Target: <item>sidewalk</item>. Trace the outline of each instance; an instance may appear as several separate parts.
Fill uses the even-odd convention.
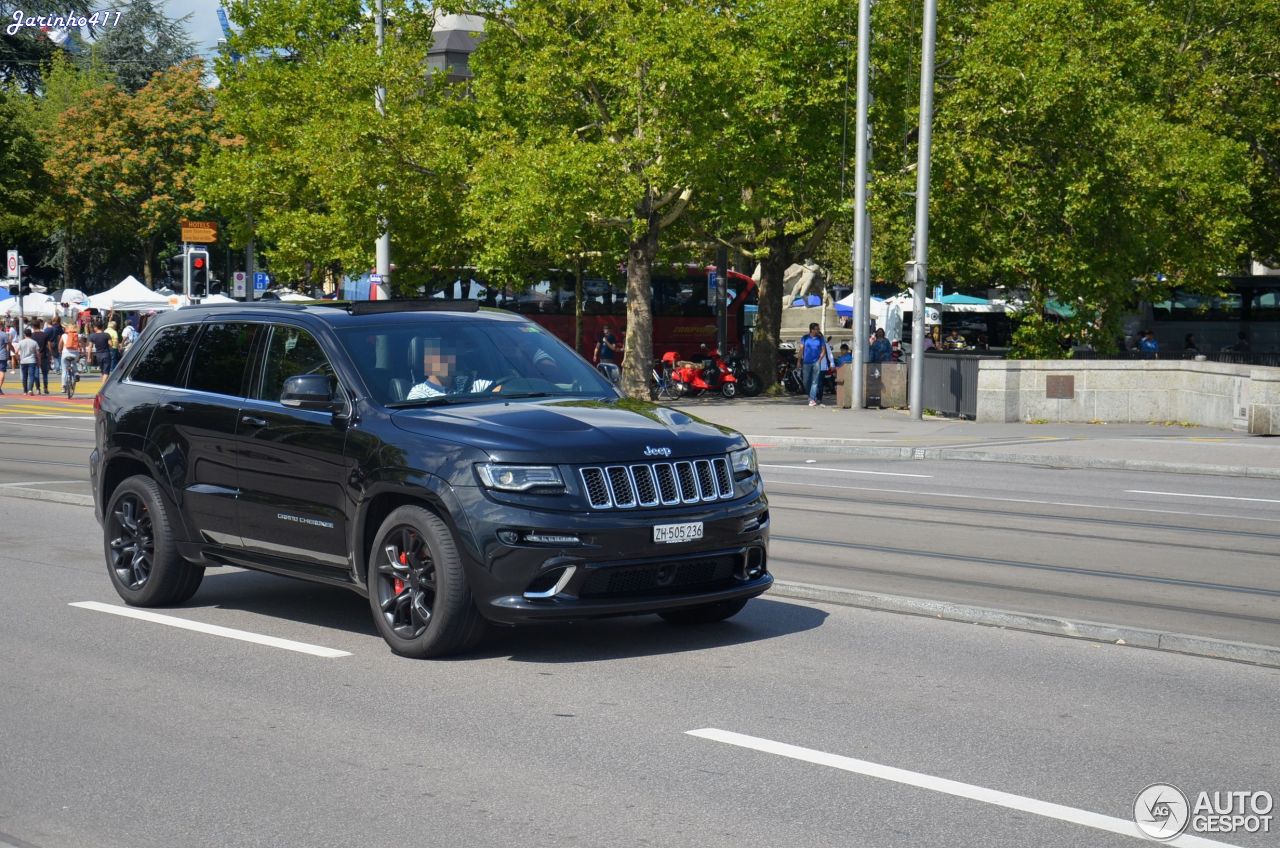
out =
[[[867,458],[985,461],[1073,468],[1134,470],[1280,479],[1280,440],[1232,431],[1173,424],[1068,424],[982,423],[933,416],[914,422],[905,410],[846,410],[828,406],[811,408],[804,397],[737,399],[727,401],[717,396],[682,400],[669,405],[699,418],[743,432],[755,446],[763,448],[793,448]]]

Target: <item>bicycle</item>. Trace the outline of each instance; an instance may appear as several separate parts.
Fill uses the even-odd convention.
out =
[[[73,399],[75,388],[79,380],[78,357],[76,358],[68,358],[63,360],[64,365],[63,382],[64,389],[67,399]]]

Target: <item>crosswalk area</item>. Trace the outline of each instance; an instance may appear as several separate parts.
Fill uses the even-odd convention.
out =
[[[70,399],[57,395],[30,396],[6,392],[0,399],[0,418],[31,417],[93,417],[93,392]]]

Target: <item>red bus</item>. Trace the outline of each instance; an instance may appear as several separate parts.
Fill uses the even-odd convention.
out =
[[[676,351],[684,359],[695,359],[701,345],[716,346],[716,305],[708,281],[708,269],[691,266],[687,268],[666,268],[653,269],[653,355],[658,358],[668,351]],[[575,324],[575,286],[572,273],[557,272],[546,275],[523,293],[505,299],[496,304],[528,316],[572,347]],[[587,359],[592,359],[605,327],[610,327],[621,342],[625,339],[627,318],[626,281],[611,282],[595,277],[582,280],[582,332],[578,350]],[[731,269],[726,290],[726,348],[740,347],[749,312],[747,306],[755,303],[755,280]]]
[[[681,267],[655,266],[652,273],[653,357],[660,358],[664,352],[675,350],[683,358],[697,358],[702,343],[712,348],[716,342],[716,319],[707,269],[696,266]],[[487,305],[511,309],[545,327],[573,347],[575,332],[575,283],[572,271],[554,271],[543,274],[522,293],[514,294],[486,288],[473,274],[465,292],[463,278],[444,285],[440,296],[477,298]],[[626,281],[611,281],[596,276],[584,278],[581,340],[577,350],[590,361],[606,326],[611,327],[621,342],[626,340]],[[756,284],[749,276],[730,270],[727,290],[726,348],[742,347],[744,331],[748,331],[756,300]]]

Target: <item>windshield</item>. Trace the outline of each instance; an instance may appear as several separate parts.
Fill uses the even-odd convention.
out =
[[[612,385],[583,359],[542,327],[529,323],[474,320],[436,313],[426,313],[387,324],[344,328],[336,331],[376,402],[388,407],[426,406],[469,401],[553,396],[586,397],[617,397]]]

